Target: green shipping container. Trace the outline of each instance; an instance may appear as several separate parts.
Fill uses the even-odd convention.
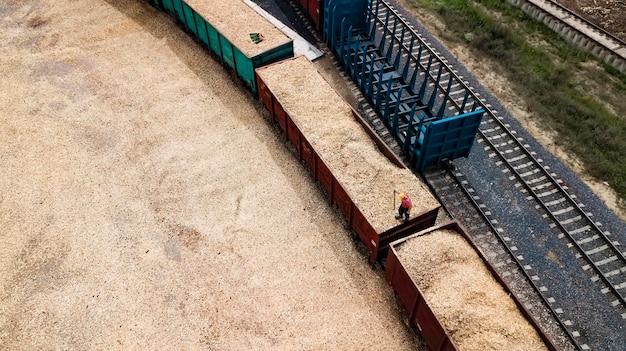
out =
[[[215,0],[211,1],[203,0],[163,0],[163,6],[167,12],[171,12],[184,26],[187,31],[192,34],[211,51],[218,56],[222,64],[233,69],[237,74],[249,87],[256,96],[257,89],[254,69],[287,58],[293,57],[293,42],[285,35],[270,23],[242,2],[229,0]],[[259,43],[254,43],[249,35],[259,33],[265,38]],[[222,32],[217,29],[218,25],[222,26]],[[211,24],[211,20],[215,20],[216,24]],[[228,21],[228,25],[223,24]]]

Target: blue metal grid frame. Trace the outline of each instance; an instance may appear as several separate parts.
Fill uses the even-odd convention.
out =
[[[327,0],[325,4],[325,37],[329,46],[368,100],[372,103],[382,117],[383,121],[403,145],[404,152],[409,155],[416,170],[420,171],[439,162],[468,156],[483,114],[479,100],[471,91],[447,66],[444,62],[398,14],[383,0]],[[439,146],[432,145],[437,140],[446,140]]]

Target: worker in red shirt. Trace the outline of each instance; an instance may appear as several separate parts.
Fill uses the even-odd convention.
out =
[[[408,194],[400,192],[398,196],[400,200],[400,205],[398,209],[398,214],[395,218],[399,220],[403,218],[404,216],[404,222],[408,222],[410,215],[410,211],[412,207],[412,202]]]

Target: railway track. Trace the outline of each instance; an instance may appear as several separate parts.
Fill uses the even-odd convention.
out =
[[[600,226],[576,199],[576,195],[570,195],[567,188],[541,159],[537,159],[524,142],[519,138],[487,103],[474,93],[470,93],[470,98],[476,102],[486,111],[476,140],[487,150],[494,164],[524,196],[549,224],[553,234],[563,241],[578,260],[584,270],[588,272],[588,277],[600,292],[608,297],[611,305],[621,317],[622,321],[626,319],[624,293],[626,289],[626,260],[618,242],[611,238],[611,234],[602,230]],[[525,274],[527,280],[544,305],[552,310],[552,315],[565,331],[577,349],[589,349],[585,336],[581,337],[581,333],[562,308],[556,305],[545,286],[538,286],[533,282],[540,277]],[[487,224],[498,223],[495,219],[489,217],[490,211],[477,203],[478,198],[471,187],[464,192]],[[464,96],[471,89],[465,84],[454,84],[458,89],[448,94],[452,96]],[[504,237],[497,240],[507,248],[513,258],[517,257],[513,254],[516,246]],[[448,207],[456,207],[455,211],[459,213],[462,203],[456,195],[453,201],[448,203]],[[516,262],[523,271],[531,270],[531,264]],[[442,59],[440,63],[454,77],[454,70]],[[429,184],[435,184],[436,180],[431,173],[424,175]],[[476,224],[471,224],[469,234],[475,234]],[[491,231],[496,237],[501,229],[493,227]],[[462,173],[456,171],[452,178],[463,177]],[[466,189],[462,182],[457,181],[458,189]],[[435,192],[439,195],[442,190],[432,185]],[[480,240],[485,235],[480,233],[475,236]],[[432,69],[430,74],[442,74]],[[386,16],[383,10],[380,16]]]
[[[554,293],[541,283],[543,279],[526,258],[518,252],[515,241],[510,238],[499,224],[502,219],[494,216],[489,208],[480,199],[478,193],[459,169],[434,169],[423,172],[423,177],[440,200],[451,217],[464,224],[475,241],[487,254],[499,271],[500,275],[510,284],[532,314],[541,321],[553,320],[561,327],[557,329],[549,322],[540,323],[556,344],[560,343],[560,349],[588,350],[595,342],[587,336],[581,336],[581,326],[572,321],[574,316],[561,301],[557,301],[550,295]],[[568,246],[574,250],[583,250],[573,254],[580,260],[586,260],[580,263],[585,270],[592,270],[590,261],[597,260],[596,268],[617,260],[618,254],[611,256],[605,253],[600,257],[592,257],[608,249],[609,244],[603,244],[598,234],[592,234],[591,225],[587,224],[588,216],[580,214],[566,206],[567,200],[572,198],[564,190],[557,191],[559,181],[555,180],[553,174],[546,175],[534,170],[526,170],[524,178],[517,167],[528,168],[528,162],[521,162],[520,154],[515,152],[524,149],[507,138],[497,138],[502,149],[494,151],[492,141],[486,139],[481,131],[480,143],[492,151],[488,157],[499,158],[495,164],[503,174],[517,173],[507,177],[528,199],[538,197],[540,202],[546,203],[545,197],[549,197],[554,206],[560,204],[559,208],[543,209],[544,218],[552,222],[549,226],[555,229],[553,234],[568,242]],[[610,287],[600,282],[599,274],[593,273],[590,278],[604,294],[609,294]],[[570,223],[572,231],[582,235],[577,243],[563,229],[563,222]],[[610,304],[621,313],[622,319],[626,317],[619,299],[615,297]],[[623,276],[624,268],[614,268],[611,274],[604,274],[612,277]],[[597,240],[601,241],[585,250],[583,246]],[[623,285],[610,282],[613,288],[622,289]],[[569,342],[565,341],[561,333],[565,333]],[[568,212],[572,212],[566,216],[558,216]],[[515,179],[518,174],[523,181]],[[553,180],[558,185],[550,184]],[[543,210],[537,205],[537,210]]]
[[[562,5],[555,1],[551,0],[508,0],[510,3],[519,8],[532,17],[542,22],[574,45],[594,55],[623,73],[626,73],[626,43],[612,34]]]
[[[586,334],[580,330],[589,327],[577,325],[571,311],[567,307],[571,302],[557,301],[551,295],[555,293],[542,284],[545,279],[534,268],[534,263],[519,253],[516,246],[520,242],[510,238],[499,224],[502,218],[495,216],[477,194],[481,192],[474,188],[459,169],[436,169],[423,172],[424,178],[450,215],[469,228],[469,232],[480,247],[487,252],[489,259],[494,261],[499,273],[509,284],[514,286],[520,299],[528,303],[527,308],[542,321],[547,318],[551,318],[561,326],[560,330],[554,330],[550,322],[542,325],[549,335],[556,336],[553,341],[563,343],[561,349],[569,349],[569,345],[560,335],[562,330],[566,335],[576,350],[600,349],[594,341],[598,336]],[[550,233],[565,241],[585,271],[598,270],[589,274],[588,279],[604,294],[611,296],[612,289],[616,289],[618,294],[623,290],[624,265],[618,262],[621,256],[618,252],[612,255],[610,247],[615,245],[602,238],[598,231],[597,225],[589,224],[590,219],[588,214],[582,214],[569,206],[567,201],[574,201],[563,188],[553,174],[545,175],[538,171],[527,169],[529,162],[520,162],[523,158],[517,152],[522,149],[508,138],[498,138],[502,149],[496,150],[492,149],[493,141],[486,140],[482,135],[478,142],[487,149],[497,172],[508,175],[507,180],[523,193],[528,201],[537,201],[536,208],[554,231]],[[619,297],[613,296],[609,305],[621,315],[622,323],[626,317],[625,310]],[[604,277],[610,282],[605,283],[598,272],[603,272]],[[549,317],[541,306],[548,306]],[[540,203],[552,203],[544,208]],[[519,172],[520,168],[527,170],[523,173]],[[577,239],[571,237],[578,235]]]
[[[518,138],[491,112],[482,122],[478,141],[486,145],[499,160],[495,164],[501,168],[502,172],[510,174],[509,179],[524,193],[528,195],[527,200],[532,202],[535,208],[543,213],[545,218],[550,221],[550,225],[584,263],[583,268],[592,272],[591,280],[597,283],[604,293],[614,295],[611,305],[626,307],[624,295],[626,291],[626,260],[618,242],[612,240],[609,233],[604,232],[576,200],[575,196],[568,194],[566,186],[562,186],[556,174],[551,173],[548,166],[534,156]]]

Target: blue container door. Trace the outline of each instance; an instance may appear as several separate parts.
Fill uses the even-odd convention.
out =
[[[432,122],[426,128],[425,136],[423,140],[419,151],[417,155],[418,159],[414,169],[421,171],[430,166],[435,166],[444,160],[452,160],[462,157],[467,157],[472,147],[481,122],[484,110],[478,110],[469,113]]]

